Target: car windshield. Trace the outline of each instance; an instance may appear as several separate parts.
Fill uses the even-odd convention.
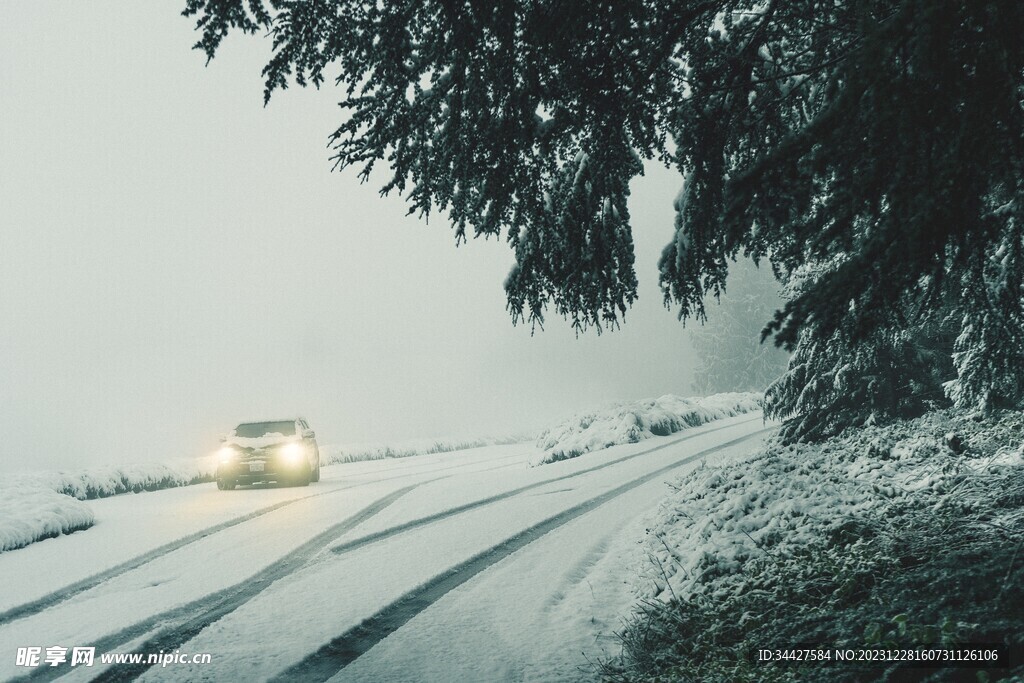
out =
[[[246,438],[258,438],[270,434],[280,434],[286,436],[291,436],[295,434],[295,421],[275,421],[273,422],[245,423],[239,424],[235,431],[235,436]]]

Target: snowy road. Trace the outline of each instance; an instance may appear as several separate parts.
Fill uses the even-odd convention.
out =
[[[533,444],[488,447],[436,455],[325,467],[322,481],[307,488],[257,488],[220,492],[211,484],[93,501],[97,523],[92,529],[0,554],[0,678],[40,680],[332,680],[336,681],[571,680],[592,678],[586,663],[615,648],[611,635],[633,600],[626,583],[644,517],[665,494],[665,481],[701,464],[749,453],[768,432],[757,413],[714,422],[679,434],[612,448],[533,469],[524,464],[536,453]],[[24,647],[96,647],[94,666],[16,666],[15,652]],[[101,653],[158,653],[211,654],[208,664],[100,664]]]

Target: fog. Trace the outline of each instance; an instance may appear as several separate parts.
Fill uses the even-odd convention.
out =
[[[657,284],[656,258],[672,233],[672,200],[680,183],[676,173],[648,164],[648,174],[634,183],[632,200],[640,297],[620,331],[577,338],[567,323],[551,316],[543,332],[512,326],[501,287],[513,257],[505,240],[473,240],[458,248],[442,215],[427,222],[407,215],[401,197],[378,198],[383,174],[362,185],[353,173],[331,173],[327,137],[339,121],[338,91],[290,88],[263,109],[260,71],[269,53],[269,40],[233,39],[207,68],[189,19],[178,16],[184,2],[6,2],[0,37],[0,424],[3,470],[60,468],[198,456],[217,446],[217,436],[241,420],[305,415],[323,443],[394,441],[413,437],[494,435],[536,429],[581,410],[620,400],[690,392],[693,361],[686,330],[662,304]]]

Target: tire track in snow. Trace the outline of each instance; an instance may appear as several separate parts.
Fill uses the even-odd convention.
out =
[[[467,467],[465,463],[401,474],[342,486],[325,491],[282,501],[189,534],[132,558],[113,567],[80,580],[27,603],[15,606],[0,613],[0,626],[35,615],[65,602],[104,583],[156,560],[181,548],[220,532],[303,500],[336,493],[391,480],[431,474],[451,469]],[[519,463],[509,464],[475,471],[482,472],[514,466]],[[522,459],[522,454],[495,459],[501,461],[513,458]]]
[[[308,681],[326,681],[448,593],[514,552],[586,513],[631,490],[671,471],[713,453],[752,439],[774,430],[770,428],[757,431],[701,451],[641,476],[555,515],[516,534],[461,563],[406,594],[280,674],[271,679],[274,683],[286,683],[297,680]]]
[[[161,629],[133,650],[141,652],[171,651],[226,614],[246,603],[275,582],[302,567],[323,550],[326,543],[358,526],[415,488],[427,482],[420,482],[397,490],[378,499],[353,515],[323,531],[252,576],[234,585],[183,605],[152,616],[91,643],[98,652],[110,652],[157,629]],[[119,681],[134,680],[150,667],[149,663],[136,665],[115,665],[95,676],[94,681]],[[67,666],[41,667],[28,676],[18,679],[26,681],[52,680],[71,671]]]
[[[299,501],[392,480],[432,474],[447,470],[466,467],[464,463],[364,481],[327,491],[280,502],[197,532],[172,542],[36,600],[0,613],[0,625],[35,614],[66,601],[77,595],[182,547],[218,532]],[[677,444],[701,436],[750,423],[762,418],[756,417],[751,419],[703,430],[639,452],[568,474],[521,487],[517,489],[421,518],[330,548],[334,553],[343,553],[427,524],[517,495],[525,491],[606,468]],[[145,635],[162,622],[176,617],[180,619],[188,614],[187,607],[196,612],[207,604],[207,598],[201,598],[186,606],[162,613],[93,643],[99,651],[110,651],[118,646]],[[436,478],[415,484],[391,495],[395,497],[368,515],[333,535],[343,535],[396,499],[420,485],[433,482]],[[17,680],[51,680],[67,672],[60,667],[49,667]],[[517,462],[472,471],[477,473],[517,466]],[[519,454],[494,459],[498,462],[523,457]],[[232,592],[241,587],[244,583],[225,589]],[[147,667],[140,671],[124,680],[139,676]],[[287,560],[291,555],[287,555],[272,566]],[[96,680],[123,680],[98,678]],[[368,508],[356,514],[362,515]]]
[[[334,490],[279,502],[201,530],[185,536],[130,559],[111,568],[88,577],[33,601],[12,608],[0,614],[0,626],[31,616],[64,602],[105,582],[142,566],[187,545],[191,544],[216,533],[259,517],[305,499],[336,492],[341,489]]]
[[[680,443],[700,436],[750,423],[764,418],[757,417],[753,419],[722,426],[687,435],[645,450],[597,465],[554,478],[522,486],[515,489],[409,521],[332,547],[331,551],[337,554],[343,554],[396,535],[417,528],[445,519],[452,516],[507,499],[533,489],[577,477],[673,446]]]

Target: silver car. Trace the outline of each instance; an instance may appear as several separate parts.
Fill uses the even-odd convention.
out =
[[[320,480],[320,462],[319,451],[314,432],[303,418],[240,424],[228,435],[222,439],[223,445],[219,452],[219,462],[216,473],[217,489],[232,490],[236,485],[268,482],[304,486]]]

